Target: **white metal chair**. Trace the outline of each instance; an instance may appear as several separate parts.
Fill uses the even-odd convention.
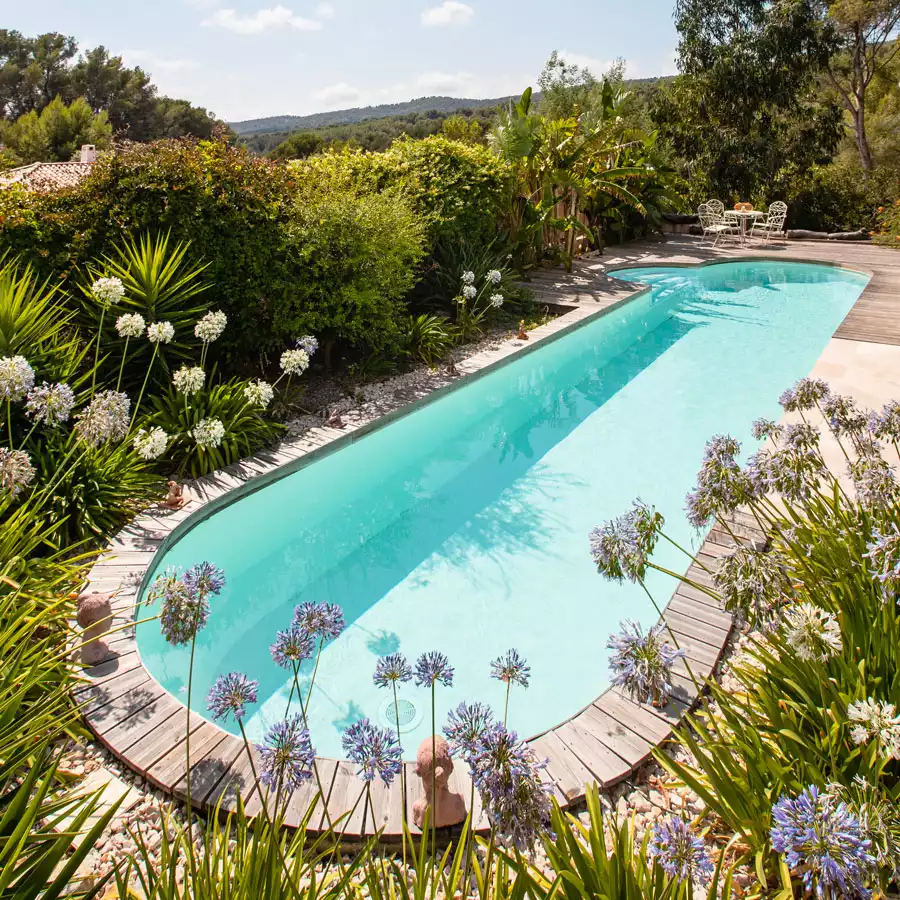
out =
[[[719,220],[724,220],[725,216],[725,207],[722,201],[716,199],[712,199],[707,201],[706,205],[711,213]]]
[[[754,222],[750,231],[750,235],[761,239],[766,246],[775,234],[784,237],[784,230],[788,208],[784,201],[774,201],[769,207],[767,216]]]
[[[710,202],[698,206],[698,215],[703,233],[704,241],[711,239],[714,247],[722,236],[735,237],[740,240],[741,234],[739,224],[726,222],[724,217],[717,215],[715,208],[710,209]]]

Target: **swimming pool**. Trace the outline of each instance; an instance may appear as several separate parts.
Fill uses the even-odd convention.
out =
[[[657,615],[639,587],[607,583],[596,574],[587,548],[590,527],[623,511],[638,495],[664,512],[668,533],[685,544],[699,544],[683,516],[684,495],[692,486],[706,439],[715,432],[730,432],[751,446],[750,422],[761,415],[777,417],[779,392],[809,370],[867,282],[867,277],[837,268],[756,260],[694,268],[621,269],[616,278],[649,284],[650,290],[558,339],[492,371],[216,512],[186,532],[158,559],[147,580],[168,566],[188,566],[205,559],[225,569],[228,582],[196,644],[194,709],[203,712],[205,692],[219,674],[238,669],[259,680],[259,704],[248,709],[245,725],[252,739],[284,714],[291,683],[270,658],[268,648],[299,602],[324,600],[342,605],[349,627],[323,654],[309,711],[313,742],[320,755],[341,757],[340,730],[364,715],[386,726],[392,698],[371,681],[377,657],[398,650],[412,660],[424,651],[442,650],[456,669],[453,688],[437,688],[438,723],[462,700],[482,700],[502,711],[503,685],[489,678],[490,660],[514,646],[531,664],[531,687],[513,692],[509,722],[525,737],[554,726],[594,699],[608,684],[606,640],[625,617],[651,624]],[[137,626],[138,648],[146,668],[171,694],[184,700],[189,650],[167,646],[154,622]],[[409,720],[401,731],[407,759],[430,730],[429,691],[407,684],[399,692]],[[686,561],[664,543],[654,559],[683,571]],[[648,586],[664,604],[673,586],[654,572]]]

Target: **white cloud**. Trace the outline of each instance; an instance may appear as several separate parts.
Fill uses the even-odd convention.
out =
[[[330,2],[322,2],[316,8],[314,14],[318,19],[333,19],[335,16],[335,8]]]
[[[421,73],[416,77],[415,82],[417,87],[430,93],[435,92],[446,94],[464,93],[472,86],[475,79],[471,73],[465,72],[449,73],[437,71]]]
[[[327,86],[313,93],[313,98],[324,103],[339,104],[348,104],[359,105],[363,97],[363,92],[358,88],[345,82],[339,83]]]
[[[216,10],[210,18],[204,20],[203,25],[222,28],[240,34],[258,34],[273,28],[290,27],[303,31],[316,31],[322,28],[321,22],[296,15],[291,9],[278,5],[271,8],[261,9],[250,15],[241,15],[234,9],[229,8]]]
[[[150,51],[133,49],[124,50],[122,55],[126,63],[139,66],[152,74],[162,72],[171,74],[200,68],[200,63],[191,59],[171,59],[158,56]]]
[[[474,17],[474,9],[470,6],[457,0],[443,0],[441,5],[427,9],[422,14],[422,23],[427,27],[439,27],[465,25],[471,22]]]

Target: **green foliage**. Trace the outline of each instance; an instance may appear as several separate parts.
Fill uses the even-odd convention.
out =
[[[148,426],[160,426],[172,437],[165,458],[179,474],[196,478],[235,462],[272,443],[284,431],[283,427],[267,419],[259,408],[249,404],[244,394],[246,382],[233,378],[192,395],[188,400],[171,387],[167,391],[152,398],[152,411],[144,424]],[[225,437],[217,448],[200,447],[190,432],[204,419],[218,419],[225,428]]]
[[[410,316],[406,327],[401,336],[401,351],[411,358],[433,366],[445,356],[453,344],[454,336],[449,320],[444,317],[431,314],[423,314],[416,316]]]
[[[324,139],[316,133],[310,132],[296,132],[276,146],[269,154],[269,158],[273,160],[280,160],[303,159],[320,151],[325,143]]]
[[[42,161],[67,161],[77,158],[78,149],[84,144],[94,144],[99,150],[111,146],[113,130],[104,111],[95,114],[84,99],[78,98],[67,105],[58,97],[38,112],[33,110],[24,114],[10,124],[0,121],[0,138],[12,151],[20,164]]]
[[[875,240],[879,243],[900,250],[900,198],[891,204],[878,210],[878,230]]]

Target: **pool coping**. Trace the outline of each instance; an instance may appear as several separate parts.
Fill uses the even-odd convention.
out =
[[[469,358],[456,366],[462,375],[361,424],[349,424],[343,431],[324,425],[186,485],[189,503],[176,513],[157,509],[143,512],[114,538],[108,551],[90,570],[86,590],[112,594],[114,633],[107,639],[113,658],[84,672],[85,682],[74,689],[83,717],[99,742],[134,772],[168,793],[185,800],[185,706],[157,682],[142,663],[133,631],[140,597],[157,558],[190,529],[223,508],[390,423],[602,317],[652,290],[652,286],[620,281],[608,273],[609,282],[628,293],[599,308],[558,303],[569,311],[531,332],[528,343],[511,340]],[[704,683],[714,672],[733,632],[733,619],[716,600],[699,589],[680,582],[660,619],[687,653],[687,664],[678,663],[672,698],[662,710],[637,703],[616,687],[609,687],[597,698],[559,724],[526,739],[540,759],[547,759],[547,773],[561,807],[582,801],[587,783],[598,782],[605,788],[624,780],[645,762],[695,705]],[[253,787],[252,770],[259,758],[248,759],[242,740],[191,711],[191,803],[199,809],[233,811],[240,802],[251,817],[262,810],[262,800]],[[371,809],[362,803],[341,826],[347,838],[359,838],[380,831],[384,840],[401,840],[405,824],[415,834],[411,811],[418,782],[413,762],[405,762],[405,779],[396,779],[391,787],[373,785]],[[325,798],[309,821],[308,830],[319,831],[351,809],[363,785],[348,761],[319,757],[318,765]],[[712,588],[709,565],[734,549],[735,540],[760,546],[766,541],[752,518],[738,516],[724,527],[718,522],[705,538],[686,574],[695,584]],[[692,263],[651,263],[615,266],[611,272],[650,267],[693,267],[762,260],[826,265],[818,260],[761,256],[738,256]],[[317,790],[313,782],[295,791],[286,807],[286,825],[299,827]],[[470,790],[469,774],[457,763],[449,787],[468,799]],[[473,818],[477,831],[486,832],[487,822],[477,796]],[[835,267],[874,277],[872,272],[834,262]]]

